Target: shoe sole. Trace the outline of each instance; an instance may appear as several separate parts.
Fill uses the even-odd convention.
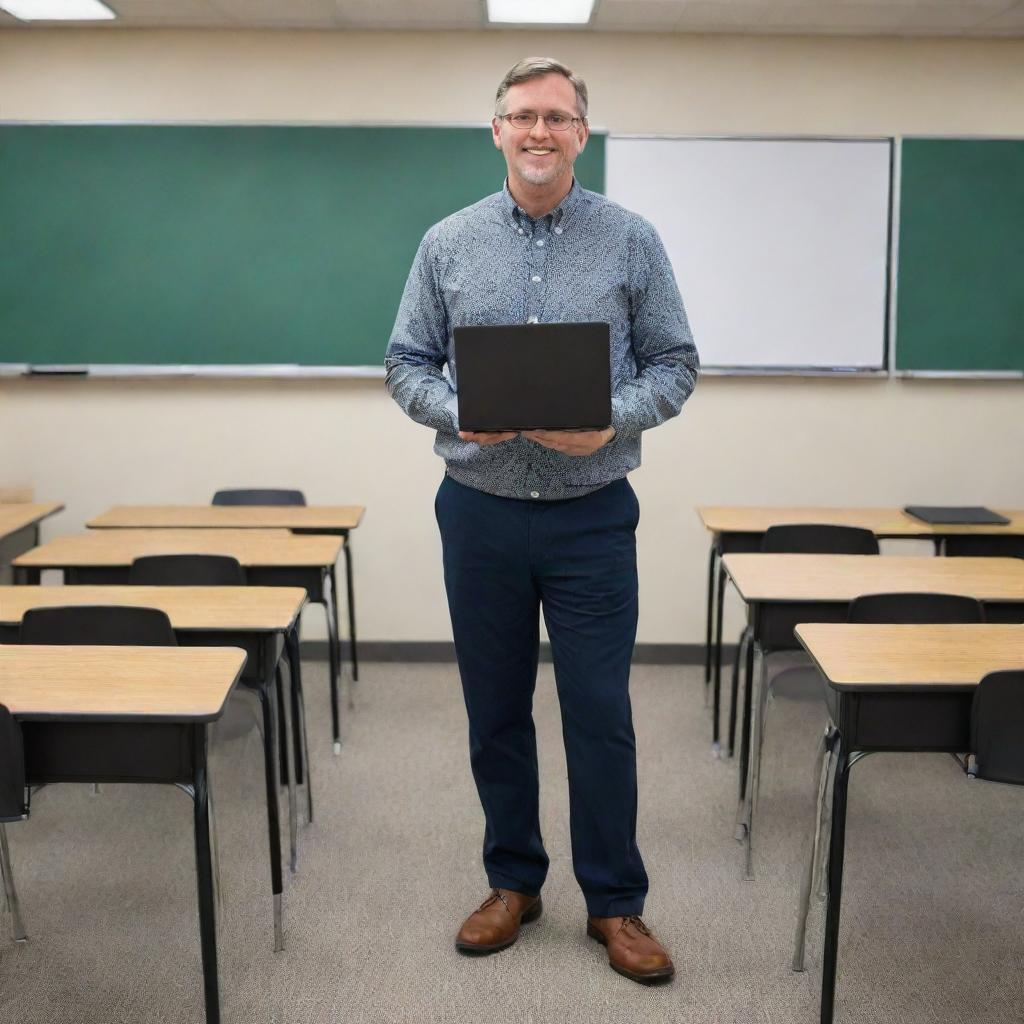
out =
[[[491,954],[508,948],[516,942],[519,936],[519,929],[509,940],[499,943],[487,945],[470,944],[456,941],[455,946],[456,950],[464,954],[482,956]],[[539,897],[536,904],[523,914],[520,920],[520,931],[522,926],[533,922],[541,917],[543,909],[542,901]]]
[[[637,983],[647,985],[655,985],[667,983],[674,977],[675,970],[673,965],[642,974],[630,971],[613,963],[609,959],[609,965],[616,973]],[[587,921],[587,933],[589,937],[597,941],[603,946],[607,947],[607,941],[604,935]]]

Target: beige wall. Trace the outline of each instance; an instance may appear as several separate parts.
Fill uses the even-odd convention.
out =
[[[579,69],[591,86],[593,123],[615,132],[885,134],[1024,134],[1024,41],[930,41],[504,33],[397,34],[74,31],[0,31],[0,119],[17,120],[483,121],[500,72],[526,53],[554,53]],[[39,499],[64,499],[69,509],[47,532],[70,531],[115,502],[205,502],[217,486],[282,485],[302,487],[314,503],[364,502],[368,516],[355,541],[361,636],[375,640],[442,640],[449,636],[431,505],[442,468],[430,451],[431,434],[405,420],[376,379],[306,382],[136,382],[0,381],[0,484],[32,483]],[[680,418],[646,436],[644,466],[632,478],[640,496],[641,642],[697,642],[702,638],[707,542],[692,510],[698,503],[881,504],[964,502],[1023,507],[1024,394],[1019,384],[924,381],[851,381],[705,378]]]

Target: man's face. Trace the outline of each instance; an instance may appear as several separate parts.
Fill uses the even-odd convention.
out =
[[[589,128],[579,121],[563,131],[551,132],[543,119],[538,119],[532,130],[518,129],[496,116],[492,122],[494,142],[506,159],[509,177],[514,185],[517,180],[532,186],[552,185],[563,178],[567,186],[571,179],[573,162],[583,149],[589,135]],[[558,114],[568,118],[579,118],[575,88],[564,75],[551,73],[511,86],[504,99],[504,113],[509,114],[528,112],[544,115]]]

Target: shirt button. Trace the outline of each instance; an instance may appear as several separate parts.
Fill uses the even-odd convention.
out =
[[[545,241],[542,239],[536,241],[536,245],[539,247],[543,247],[545,245]]]
[[[532,315],[528,317],[527,324],[537,324],[539,321],[537,315]]]
[[[536,491],[531,491],[530,494],[531,498],[539,498],[540,494]]]
[[[564,230],[560,227],[555,227],[554,230],[555,233],[560,235],[563,231]]]
[[[541,277],[538,275],[533,275],[531,279],[533,283],[538,283],[541,281]]]
[[[523,235],[524,233],[524,229],[521,228],[517,229],[518,233],[518,234]]]

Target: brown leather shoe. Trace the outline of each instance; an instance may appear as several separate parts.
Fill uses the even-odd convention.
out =
[[[587,917],[587,934],[607,947],[610,967],[618,973],[641,984],[655,984],[669,981],[674,976],[674,966],[668,953],[637,915],[624,917]]]
[[[494,888],[486,900],[464,922],[455,940],[456,947],[461,953],[484,954],[495,952],[511,946],[518,938],[520,926],[538,919],[542,912],[541,896],[533,897],[506,889]]]

